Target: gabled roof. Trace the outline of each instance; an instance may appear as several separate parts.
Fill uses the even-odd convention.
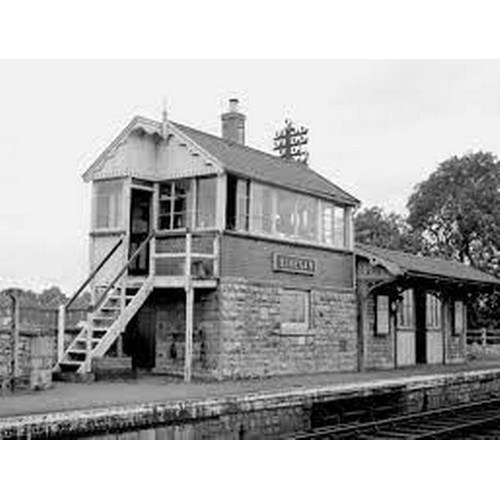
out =
[[[285,160],[274,155],[215,136],[176,122],[169,122],[172,132],[178,131],[199,146],[210,157],[216,159],[225,171],[278,186],[331,199],[344,204],[353,206],[359,204],[359,200],[354,197],[310,168],[297,162]],[[86,171],[83,176],[84,180],[89,180],[94,173],[118,145],[122,143],[133,130],[140,128],[151,134],[161,135],[162,126],[160,122],[141,117],[135,117]]]
[[[173,123],[173,125],[197,143],[204,149],[221,161],[226,171],[276,185],[331,198],[349,205],[355,205],[360,204],[358,200],[310,168],[298,162],[286,160],[265,152],[227,140],[192,128],[178,123]]]
[[[409,275],[407,276],[441,279],[455,281],[456,280],[479,284],[487,284],[500,286],[500,280],[475,268],[456,261],[420,256],[400,251],[389,250],[362,244],[356,243],[355,248],[355,253],[360,256],[370,259],[375,259],[392,274]]]

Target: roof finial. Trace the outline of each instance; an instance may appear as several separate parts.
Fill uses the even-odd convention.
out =
[[[163,140],[167,138],[168,119],[167,104],[167,100],[165,96],[162,101],[162,126],[161,128]]]

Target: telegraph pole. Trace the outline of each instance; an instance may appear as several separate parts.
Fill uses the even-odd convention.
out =
[[[274,146],[273,150],[278,152],[279,156],[285,159],[301,162],[307,164],[308,160],[308,152],[302,149],[308,142],[307,133],[308,135],[308,129],[304,127],[295,127],[290,120],[286,120],[284,129],[277,132],[274,138]]]

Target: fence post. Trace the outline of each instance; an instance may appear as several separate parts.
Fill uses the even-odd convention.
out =
[[[62,360],[64,355],[64,348],[65,326],[65,306],[60,304],[58,312],[58,324],[57,347],[57,361],[59,364]]]
[[[19,375],[19,343],[20,321],[19,301],[18,296],[14,293],[8,295],[12,301],[12,326],[11,349],[11,390],[15,389],[17,379]]]
[[[487,345],[487,329],[485,328],[483,328],[481,332],[481,343],[482,347],[486,347]]]

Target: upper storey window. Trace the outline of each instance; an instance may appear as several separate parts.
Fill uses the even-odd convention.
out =
[[[118,229],[122,227],[122,203],[123,181],[99,181],[94,184],[94,218],[93,225],[94,229]]]
[[[189,203],[190,197],[190,180],[178,180],[161,184],[159,196],[159,213],[158,230],[170,230],[186,228],[188,225]]]
[[[227,228],[232,230],[245,231],[249,231],[249,218],[250,196],[250,181],[242,179],[239,179],[233,176],[228,176],[227,183],[227,194],[226,217]]]
[[[216,210],[217,182],[215,177],[191,179],[181,179],[163,183],[160,186],[159,201],[159,209],[158,230],[177,230],[191,227],[195,227],[199,229],[211,228],[215,228]]]
[[[214,176],[209,178],[201,178],[196,180],[197,184],[196,194],[197,192],[196,207],[196,220],[195,224],[198,229],[214,228],[216,225],[216,209],[217,187],[217,180]]]
[[[250,231],[259,234],[271,235],[286,239],[293,239],[308,242],[315,242],[338,248],[349,248],[350,240],[348,233],[348,213],[346,209],[328,202],[309,196],[252,182],[251,186],[250,207]]]

